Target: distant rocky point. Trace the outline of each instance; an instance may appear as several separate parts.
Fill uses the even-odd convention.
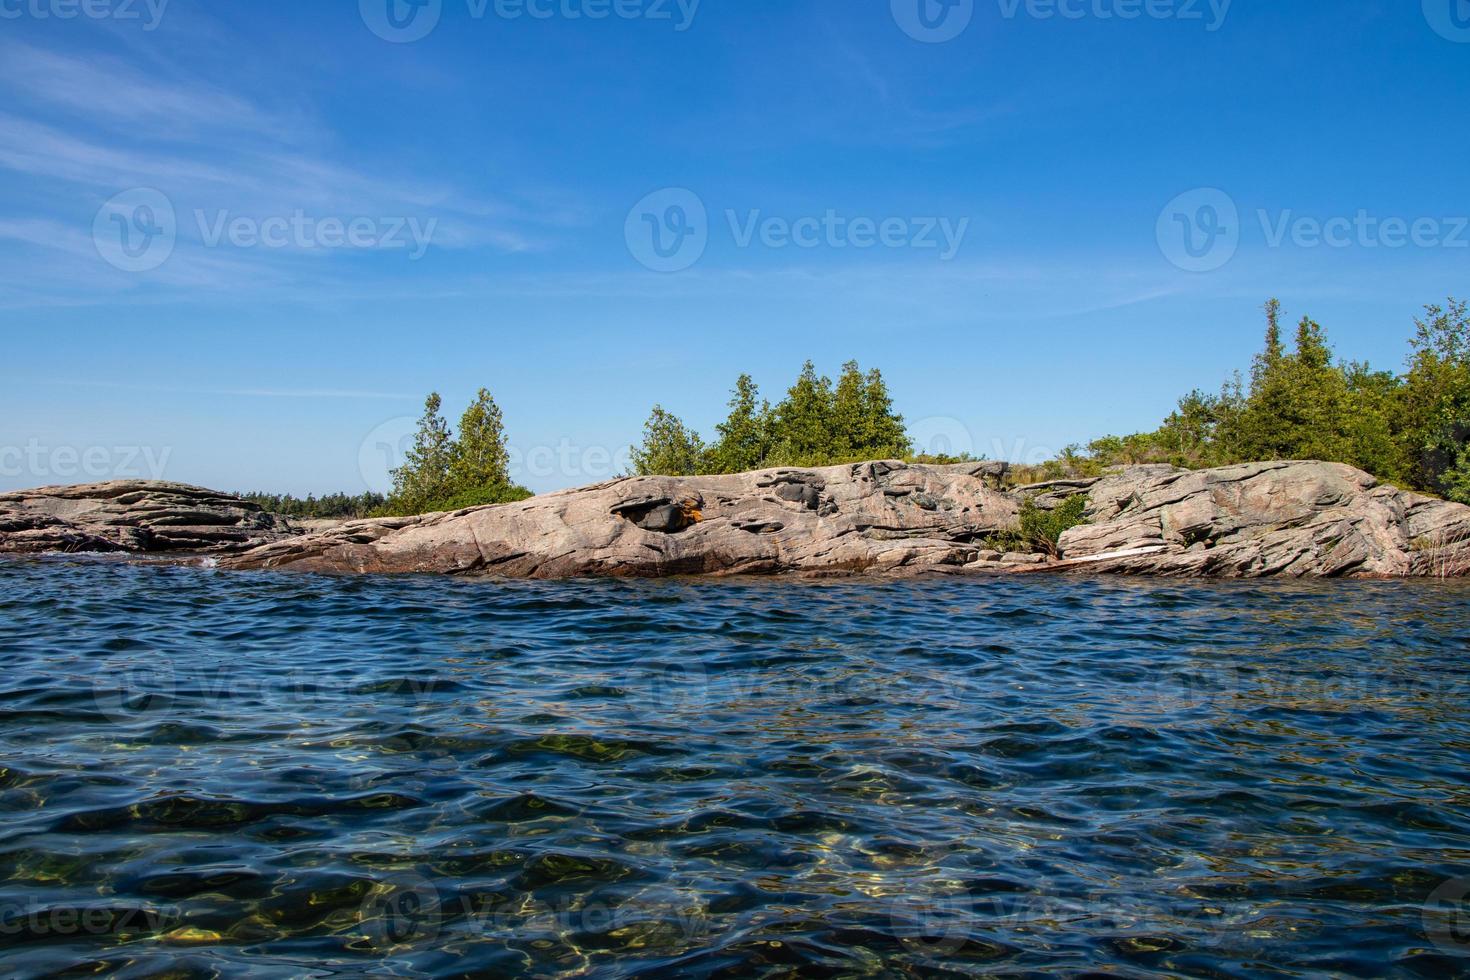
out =
[[[105,551],[215,556],[221,568],[346,573],[430,573],[540,578],[774,574],[813,576],[1074,571],[1201,577],[1445,577],[1470,575],[1470,507],[1399,490],[1347,465],[1317,462],[1266,462],[1195,471],[1157,465],[1125,467],[1102,477],[1004,488],[1005,464],[973,463],[943,466],[879,461],[810,469],[781,468],[727,476],[625,478],[509,504],[403,518],[369,519],[307,529],[232,496],[178,484],[131,481],[0,494],[0,552]],[[1025,499],[1047,509],[1077,495],[1086,496],[1085,523],[1063,532],[1057,559],[993,549],[1015,526]]]
[[[183,484],[144,480],[124,480],[84,485],[47,487],[0,494],[0,553],[97,552],[124,552],[144,554],[208,554],[249,549],[301,534],[301,530],[286,519],[232,495]]]

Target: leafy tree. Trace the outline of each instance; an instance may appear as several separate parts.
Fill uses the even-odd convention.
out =
[[[759,399],[758,390],[750,375],[741,373],[732,392],[727,419],[718,425],[719,439],[709,451],[708,467],[715,473],[739,473],[761,468],[770,452],[772,439],[772,413],[768,402]]]
[[[451,490],[450,469],[454,449],[448,425],[440,414],[442,401],[436,391],[427,397],[423,415],[420,419],[413,446],[407,453],[403,465],[391,471],[394,485],[388,504],[390,509],[410,514],[423,512],[422,507],[430,501],[447,496]]]
[[[642,444],[631,448],[632,464],[636,475],[685,476],[707,472],[706,450],[698,433],[688,427],[676,416],[655,405],[649,418],[645,424]]]
[[[1402,424],[1399,439],[1413,483],[1425,489],[1464,500],[1465,453],[1470,443],[1470,313],[1466,302],[1450,299],[1446,306],[1428,305],[1423,318],[1416,319],[1416,334],[1411,340],[1411,354],[1400,405]]]
[[[450,461],[449,482],[453,493],[473,492],[509,484],[509,457],[505,442],[502,412],[487,389],[481,388],[474,401],[463,413]]]

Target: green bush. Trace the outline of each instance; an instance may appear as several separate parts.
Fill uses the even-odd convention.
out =
[[[1029,547],[1055,558],[1060,556],[1058,544],[1062,533],[1070,528],[1086,523],[1083,516],[1087,498],[1083,495],[1074,495],[1050,510],[1041,509],[1030,498],[1023,502],[1018,522],[1020,539]]]

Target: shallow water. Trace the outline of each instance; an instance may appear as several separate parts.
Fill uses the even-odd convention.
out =
[[[1207,583],[1047,578],[837,584],[687,581],[539,583],[246,574],[58,559],[0,564],[0,972],[150,975],[898,975],[1108,972],[1119,976],[1444,975],[1469,972],[1470,862],[1470,587],[1437,583]]]

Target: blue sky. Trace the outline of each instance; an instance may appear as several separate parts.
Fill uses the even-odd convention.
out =
[[[900,407],[924,441],[1017,460],[1048,455],[1069,442],[1153,426],[1190,387],[1214,388],[1258,347],[1265,298],[1322,321],[1341,354],[1397,368],[1421,304],[1468,292],[1470,4],[1467,0],[1233,0],[995,0],[843,2],[774,0],[469,0],[210,3],[168,0],[0,0],[0,303],[7,371],[0,392],[0,488],[143,474],[230,489],[358,491],[376,482],[430,389],[442,392],[452,418],[483,384],[503,406],[522,481],[539,491],[606,478],[656,400],[709,433],[740,371],[777,397],[807,357],[831,374],[849,357],[883,369]]]

